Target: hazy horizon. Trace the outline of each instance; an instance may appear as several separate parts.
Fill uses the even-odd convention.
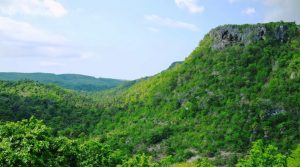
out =
[[[102,1],[92,1],[86,2],[82,1],[52,0],[1,0],[0,5],[0,72],[13,72],[32,73],[36,72],[60,74],[78,74],[99,77],[132,80],[156,74],[169,67],[173,61],[183,61],[193,50],[206,33],[214,27],[225,24],[253,24],[261,22],[280,21],[291,21],[300,22],[300,1],[296,0],[214,0],[210,1],[200,0],[167,0],[163,1],[143,0],[129,0],[125,2],[120,0]]]

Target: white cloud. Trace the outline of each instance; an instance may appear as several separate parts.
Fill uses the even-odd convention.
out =
[[[191,13],[201,13],[205,10],[204,6],[200,6],[197,4],[197,0],[175,0],[176,5],[180,8],[185,9],[186,9]]]
[[[157,15],[146,15],[145,18],[146,20],[158,25],[168,27],[175,28],[184,29],[192,31],[199,31],[199,28],[195,25],[193,24],[180,21],[173,20],[169,18],[163,18]]]
[[[243,10],[242,9],[242,14],[248,15],[251,16],[249,15],[254,15],[256,13],[256,9],[254,8],[248,7],[250,8],[247,8]]]
[[[300,9],[299,11],[300,4],[300,0],[262,0],[264,3],[268,8],[267,12],[265,16],[265,21],[281,21],[279,20],[288,21],[295,21],[298,23],[300,23]]]
[[[35,56],[58,57],[81,57],[79,49],[70,45],[68,41],[64,36],[44,31],[26,22],[20,21],[15,20],[7,17],[0,16],[0,55],[3,57],[30,57]]]
[[[37,28],[26,22],[18,21],[12,19],[7,17],[1,17],[0,15],[0,35],[2,39],[6,39],[12,41],[32,42],[39,43],[43,43],[60,44],[65,43],[66,39],[63,36],[50,33],[41,30]]]
[[[60,17],[64,16],[67,12],[63,5],[57,1],[55,0],[1,0],[0,3],[0,12],[4,14],[10,15],[10,16],[18,14],[31,15],[47,16],[56,17]]]

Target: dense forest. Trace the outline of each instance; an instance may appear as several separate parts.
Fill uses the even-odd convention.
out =
[[[185,61],[172,64],[170,68],[154,76],[129,82],[119,83],[111,88],[100,91],[91,91],[85,92],[67,89],[61,85],[48,85],[43,82],[26,80],[16,81],[0,81],[0,166],[111,166],[132,167],[139,166],[143,167],[152,166],[195,166],[199,167],[222,166],[255,167],[261,166],[300,167],[300,27],[294,23],[277,22],[254,25],[228,25],[217,27],[209,32]]]

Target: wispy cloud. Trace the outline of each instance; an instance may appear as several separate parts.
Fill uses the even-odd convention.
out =
[[[7,57],[30,57],[37,56],[42,57],[40,56],[57,57],[78,57],[82,56],[78,53],[81,51],[77,48],[70,45],[67,39],[62,35],[57,34],[45,31],[38,28],[34,26],[27,22],[15,20],[11,18],[5,17],[0,16],[0,55]]]
[[[176,5],[180,8],[185,9],[186,9],[191,13],[201,13],[205,10],[204,6],[201,6],[197,4],[197,0],[175,0]]]
[[[242,14],[249,15],[250,16],[255,14],[256,13],[256,9],[251,7],[249,7],[247,8],[243,10],[242,9]]]
[[[67,12],[67,11],[62,4],[55,0],[1,0],[0,3],[0,12],[3,14],[10,15],[10,16],[19,14],[22,15],[34,15],[43,16],[60,17],[64,16]]]
[[[157,15],[146,15],[145,18],[148,21],[158,25],[166,27],[175,28],[184,29],[192,31],[199,31],[199,27],[193,24],[184,22],[183,21],[179,21],[173,20],[169,18],[163,18]]]
[[[43,31],[33,26],[27,22],[19,21],[6,17],[1,17],[0,15],[0,34],[2,38],[2,40],[5,39],[12,41],[35,42],[33,43],[43,43],[60,44],[65,42],[67,40],[63,36]]]
[[[299,11],[300,1],[298,0],[262,0],[267,7],[268,7],[265,17],[265,21],[281,21],[279,20],[288,21],[295,21],[298,23],[300,23],[300,9]]]

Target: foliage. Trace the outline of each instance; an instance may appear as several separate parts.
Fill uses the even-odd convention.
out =
[[[199,45],[184,62],[178,64],[154,76],[126,83],[116,88],[99,92],[86,93],[69,91],[52,85],[45,85],[31,81],[0,81],[0,121],[19,121],[33,116],[44,121],[46,125],[53,129],[48,136],[59,145],[59,140],[65,145],[67,158],[63,152],[57,163],[73,156],[73,151],[76,152],[76,164],[81,164],[86,166],[98,164],[105,165],[110,164],[114,166],[124,161],[124,165],[141,164],[152,165],[149,157],[139,153],[145,153],[157,161],[165,157],[172,156],[171,162],[184,164],[188,160],[200,157],[207,157],[214,160],[213,165],[233,165],[241,155],[245,154],[253,141],[264,139],[266,145],[256,143],[254,150],[239,163],[245,162],[274,163],[282,164],[285,158],[281,153],[287,153],[300,142],[299,124],[300,96],[300,76],[299,72],[300,44],[300,27],[293,23],[280,23],[263,24],[267,30],[266,38],[243,45],[234,44],[221,50],[212,49],[213,38],[207,34]],[[286,33],[288,38],[283,41],[274,38],[274,33],[282,25],[288,27]],[[293,153],[292,157],[288,158],[288,163],[297,163],[297,153]],[[238,26],[243,31],[248,29],[249,25]],[[259,159],[260,154],[268,160],[266,162]],[[74,141],[61,136],[79,139]],[[84,158],[91,154],[96,155],[88,158]],[[170,163],[162,161],[160,165]],[[209,162],[202,160],[204,164]]]
[[[297,148],[294,150],[288,158],[287,161],[287,166],[290,167],[300,167],[300,144],[298,144]]]
[[[117,162],[112,151],[109,146],[105,145],[93,140],[88,140],[82,143],[78,141],[71,140],[64,137],[54,137],[50,134],[51,129],[47,127],[40,121],[33,117],[28,120],[24,120],[20,122],[12,123],[14,122],[6,123],[2,123],[0,126],[0,166],[11,167],[20,166],[24,167],[35,166],[44,167],[48,166],[63,167],[87,167],[110,166],[115,166]]]
[[[50,129],[45,126],[42,122],[35,119],[34,117],[29,120],[24,120],[20,122],[3,124],[0,127],[0,166],[66,166],[73,166],[77,164],[76,159],[76,146],[74,149],[74,142],[62,137],[56,138],[52,138],[50,135]]]
[[[145,154],[140,154],[142,155],[136,155],[131,158],[123,163],[124,164],[117,166],[120,167],[153,167],[158,166],[158,164],[153,162],[151,158],[151,157],[146,156]]]
[[[79,146],[80,156],[80,166],[88,167],[107,166],[112,166],[113,162],[113,157],[111,157],[112,151],[109,146],[105,145],[93,140],[88,140]]]
[[[173,164],[172,167],[195,167],[197,166],[193,163],[183,162],[185,163],[181,163]]]
[[[212,163],[207,159],[200,159],[199,161],[198,159],[197,166],[198,167],[214,167],[214,165],[212,165]]]
[[[211,48],[213,40],[210,35],[205,36],[199,45],[183,63],[177,65],[154,76],[140,81],[125,90],[113,92],[108,99],[99,96],[99,105],[105,109],[93,133],[102,136],[106,136],[106,143],[115,148],[121,148],[125,151],[134,154],[141,152],[149,152],[155,159],[161,155],[173,155],[175,162],[186,161],[194,155],[202,155],[208,157],[214,157],[224,150],[230,153],[244,153],[248,150],[251,143],[259,139],[265,139],[280,149],[279,152],[286,152],[300,142],[299,124],[300,96],[300,75],[298,75],[298,63],[300,55],[300,31],[296,24],[290,23],[269,23],[264,25],[268,32],[265,40],[253,42],[245,46],[235,45],[229,46],[221,50],[215,50]],[[289,37],[287,41],[282,42],[273,37],[276,30],[282,24],[289,27],[287,33]],[[230,162],[225,158],[224,163]],[[247,25],[240,27],[247,29]]]
[[[285,167],[286,165],[286,156],[285,156],[278,152],[278,149],[272,145],[265,146],[262,140],[257,140],[253,145],[253,146],[246,157],[240,160],[236,166],[239,167],[263,167],[267,166],[274,167]]]
[[[77,137],[89,133],[93,124],[96,124],[97,118],[101,113],[94,111],[97,111],[95,103],[89,98],[83,95],[54,86],[46,85],[31,81],[20,81],[16,82],[8,81],[0,81],[0,121],[19,121],[30,118],[32,116],[42,120],[53,129],[53,133],[57,135],[62,134],[71,137]]]

